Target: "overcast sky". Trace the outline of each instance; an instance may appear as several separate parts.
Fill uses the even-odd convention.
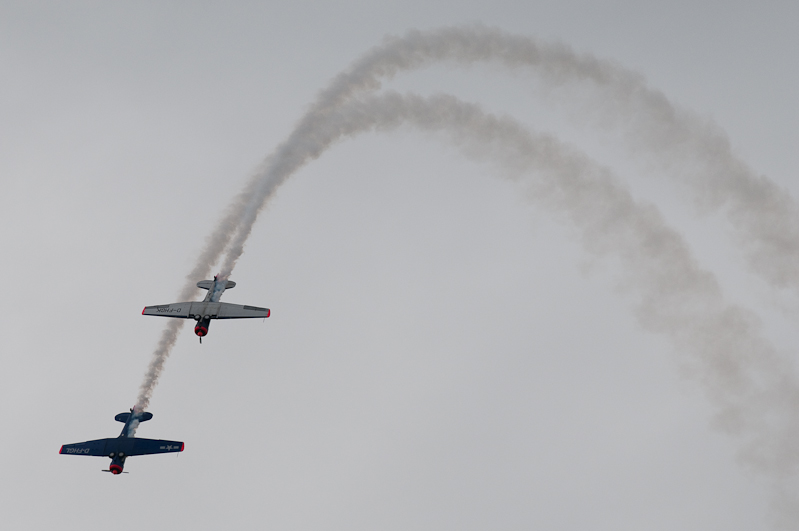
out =
[[[238,283],[222,300],[272,308],[270,319],[214,322],[203,344],[185,327],[149,406],[155,418],[140,427],[137,436],[186,441],[183,454],[130,458],[123,476],[102,473],[108,459],[58,455],[61,444],[119,435],[114,415],[132,407],[164,321],[139,315],[143,306],[173,302],[225,208],[268,154],[283,141],[330,79],[387,36],[475,22],[570,47],[637,72],[675,104],[717,124],[729,138],[736,157],[798,198],[799,92],[799,5],[793,2],[391,1],[381,2],[0,2],[0,245],[4,276],[0,390],[0,526],[4,529],[115,529],[584,530],[765,529],[779,522],[799,529],[799,521],[775,510],[774,478],[742,462],[742,439],[718,428],[716,403],[678,345],[667,336],[642,329],[619,256],[589,253],[582,231],[552,209],[543,209],[490,161],[474,162],[442,136],[406,127],[359,135],[336,144],[290,178],[262,214],[231,279]],[[630,149],[623,139],[626,122],[592,114],[598,98],[585,88],[547,89],[531,69],[444,63],[397,75],[382,90],[452,95],[552,135],[609,169],[639,203],[653,203],[685,240],[700,266],[716,275],[726,299],[757,316],[762,334],[789,363],[796,352],[799,293],[774,287],[753,272],[724,212],[703,210],[677,175],[691,170],[691,160],[664,169],[652,152]]]

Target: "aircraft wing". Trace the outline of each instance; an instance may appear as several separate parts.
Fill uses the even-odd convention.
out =
[[[163,453],[182,452],[184,448],[184,443],[177,441],[160,440],[139,438],[132,438],[133,443],[132,447],[128,451],[128,456],[146,455]]]
[[[144,455],[177,452],[183,452],[184,442],[138,438],[117,437],[64,445],[61,447],[60,454],[96,456],[103,456],[108,457],[111,452],[122,452],[128,456]]]
[[[191,307],[193,303],[189,302],[182,303],[177,303],[162,305],[148,306],[143,309],[142,315],[151,315],[180,318],[189,318]]]
[[[59,454],[98,456],[107,456],[109,452],[106,451],[106,447],[109,442],[116,441],[115,437],[110,439],[102,439],[63,445],[60,450]]]
[[[219,305],[219,310],[216,318],[221,319],[254,318],[266,318],[270,316],[271,311],[267,308],[226,303],[214,303]]]
[[[207,316],[213,319],[263,318],[269,317],[271,312],[268,308],[217,302],[200,301],[202,302],[192,302],[176,303],[164,305],[148,306],[144,308],[142,315],[150,315],[180,318],[195,318],[195,316]]]

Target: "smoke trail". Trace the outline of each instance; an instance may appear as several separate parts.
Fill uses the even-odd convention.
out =
[[[300,149],[306,141],[313,143],[318,125],[328,112],[357,94],[380,89],[382,79],[391,78],[400,71],[420,68],[438,61],[452,61],[468,64],[480,61],[497,61],[510,68],[533,67],[548,83],[561,84],[577,81],[588,81],[609,91],[610,97],[601,98],[607,115],[615,117],[629,127],[630,138],[649,147],[666,161],[683,159],[686,154],[702,161],[704,166],[695,179],[686,179],[708,206],[730,204],[729,215],[749,249],[749,259],[755,270],[775,285],[799,287],[799,213],[789,196],[767,179],[758,177],[732,155],[728,139],[718,129],[673,106],[663,94],[648,88],[640,75],[589,55],[578,55],[564,45],[540,43],[528,37],[511,35],[497,29],[475,26],[438,29],[429,32],[411,31],[401,38],[387,39],[383,45],[375,47],[334,79],[328,88],[322,91],[286,141],[266,160],[228,210],[226,217],[211,236],[181,295],[183,301],[195,294],[194,281],[205,278],[228,244],[229,248],[221,269],[224,277],[229,276],[241,254],[264,197],[271,195],[279,182],[264,175],[289,174],[306,161]],[[178,332],[166,329],[160,343],[167,348],[157,350],[148,370],[156,379],[145,379],[139,398],[149,395]]]
[[[586,157],[569,150],[550,137],[533,135],[508,118],[497,119],[452,97],[440,96],[429,100],[390,93],[385,96],[352,101],[327,112],[315,122],[313,132],[302,144],[283,145],[263,176],[258,197],[253,197],[245,221],[253,221],[274,190],[300,166],[318,156],[337,140],[372,129],[384,130],[407,123],[428,131],[446,130],[467,156],[496,162],[513,179],[534,169],[537,178],[526,182],[530,198],[557,214],[566,216],[582,230],[585,247],[598,255],[618,255],[624,268],[624,284],[639,296],[635,313],[644,329],[667,335],[689,363],[717,410],[716,425],[742,439],[741,457],[750,465],[778,481],[793,476],[799,466],[799,453],[793,444],[799,425],[796,421],[799,408],[799,390],[792,365],[780,357],[761,335],[756,316],[725,302],[714,276],[697,265],[682,237],[666,226],[655,207],[636,204],[628,192]],[[228,264],[235,264],[252,224],[241,228],[229,250]]]
[[[146,411],[148,407],[154,389],[163,370],[165,362],[171,351],[184,324],[184,320],[180,319],[170,319],[163,331],[155,349],[140,389],[134,409],[137,411]],[[132,432],[135,433],[135,427]]]
[[[766,178],[757,176],[743,163],[734,157],[728,139],[718,128],[671,104],[663,94],[648,87],[640,75],[589,55],[578,55],[564,45],[539,43],[528,37],[511,35],[497,29],[475,26],[463,28],[445,28],[428,32],[412,31],[401,38],[388,39],[382,46],[375,47],[346,71],[338,75],[327,89],[323,90],[289,137],[262,166],[231,206],[226,217],[211,236],[180,298],[185,300],[195,293],[194,281],[207,275],[229,243],[221,274],[227,279],[241,254],[264,197],[270,196],[282,181],[263,177],[267,175],[289,175],[306,161],[300,148],[306,141],[313,143],[318,125],[328,112],[358,93],[380,89],[380,78],[391,78],[400,71],[419,68],[437,61],[455,61],[468,64],[480,61],[498,61],[511,68],[534,66],[546,82],[558,84],[576,81],[589,81],[610,91],[611,96],[600,99],[608,116],[616,116],[629,127],[629,136],[639,145],[647,146],[665,161],[679,160],[687,155],[699,160],[702,166],[693,178],[686,179],[706,206],[719,208],[728,204],[730,220],[749,249],[748,258],[754,270],[776,286],[799,287],[799,211],[787,193]],[[178,332],[167,329],[154,356],[141,390],[139,404],[150,394]]]
[[[680,237],[665,226],[654,207],[639,206],[605,173],[583,157],[563,148],[552,138],[529,135],[510,120],[487,117],[477,109],[443,96],[431,101],[395,95],[352,101],[357,92],[379,89],[379,76],[390,77],[402,68],[418,67],[435,60],[499,60],[510,66],[533,65],[553,84],[587,79],[615,94],[607,108],[628,118],[643,144],[664,154],[687,153],[703,163],[700,182],[694,184],[696,194],[714,207],[728,206],[732,222],[750,246],[750,259],[756,271],[777,286],[796,286],[796,206],[771,181],[758,177],[732,155],[728,140],[718,130],[670,104],[661,93],[650,90],[637,75],[588,56],[578,56],[563,46],[539,46],[533,40],[479,27],[427,33],[414,32],[375,49],[324,91],[290,136],[263,165],[231,207],[223,223],[212,236],[184,293],[194,293],[193,281],[206,276],[228,244],[221,274],[226,277],[234,268],[258,214],[275,190],[296,170],[342,138],[367,130],[393,128],[406,121],[426,130],[446,129],[467,154],[501,162],[503,170],[518,175],[533,168],[543,175],[529,183],[534,199],[571,219],[583,232],[586,247],[599,255],[618,254],[625,267],[625,281],[638,292],[637,316],[644,329],[667,334],[689,361],[712,402],[718,407],[717,425],[743,439],[742,454],[748,463],[781,483],[796,474],[799,458],[791,443],[799,430],[794,419],[799,399],[792,365],[781,359],[760,335],[756,318],[743,310],[725,303],[714,277],[698,268]],[[165,330],[138,399],[147,403],[178,330]],[[785,509],[797,513],[794,501]]]
[[[539,177],[528,182],[530,197],[556,213],[564,214],[584,232],[584,245],[596,255],[617,254],[625,264],[624,284],[640,293],[637,315],[645,329],[669,335],[680,351],[691,352],[691,362],[719,411],[717,422],[724,430],[750,437],[746,452],[748,460],[774,473],[785,468],[787,458],[791,471],[799,467],[799,450],[793,450],[790,435],[799,425],[784,414],[774,415],[779,407],[798,412],[799,390],[791,365],[780,357],[761,335],[755,316],[725,302],[713,274],[700,269],[681,237],[666,226],[655,207],[637,205],[628,192],[588,158],[564,147],[551,137],[533,135],[509,118],[497,119],[448,95],[427,99],[390,93],[384,96],[352,101],[330,111],[314,125],[314,134],[300,146],[284,147],[285,159],[276,156],[252,205],[247,221],[253,221],[277,187],[304,163],[317,157],[337,140],[373,129],[384,130],[407,123],[425,130],[446,130],[468,157],[491,160],[515,178],[534,169]],[[251,226],[243,225],[230,249],[234,264]],[[770,418],[776,425],[767,426]]]
[[[709,210],[724,208],[746,251],[747,260],[754,271],[774,286],[799,290],[799,209],[786,191],[768,179],[757,174],[733,154],[729,139],[718,126],[672,104],[661,92],[651,89],[639,74],[587,54],[578,55],[566,45],[541,43],[533,39],[478,25],[469,27],[452,27],[423,32],[414,30],[399,38],[389,38],[383,45],[375,47],[334,79],[330,86],[320,93],[315,104],[300,123],[297,130],[303,130],[321,115],[357,94],[380,89],[382,79],[390,79],[399,72],[425,67],[436,62],[449,61],[467,64],[478,62],[497,62],[509,68],[533,67],[546,83],[557,85],[581,81],[591,83],[597,90],[594,111],[603,113],[603,125],[614,123],[623,128],[633,149],[643,148],[656,156],[664,167],[674,170],[688,158],[698,165],[690,171],[675,171],[692,188],[698,204]]]
[[[220,222],[215,230],[206,240],[206,246],[198,258],[195,266],[186,277],[186,282],[178,296],[178,301],[187,301],[194,298],[198,290],[196,286],[197,279],[202,279],[208,277],[212,266],[219,258],[238,228],[239,212],[247,201],[249,192],[246,187],[228,208],[228,212]],[[146,411],[155,388],[180,331],[183,327],[184,321],[180,319],[170,319],[162,332],[141,385],[134,409],[138,411]],[[135,432],[139,423],[132,423],[131,437]]]

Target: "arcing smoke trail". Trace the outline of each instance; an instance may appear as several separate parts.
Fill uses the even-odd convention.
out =
[[[206,278],[209,274],[212,266],[218,259],[239,227],[237,221],[240,216],[239,212],[247,197],[246,189],[238,196],[237,200],[228,209],[226,216],[221,220],[214,233],[206,239],[206,247],[198,258],[197,263],[190,273],[186,276],[186,282],[178,297],[179,301],[191,300],[197,293],[196,283],[198,279]],[[140,388],[135,407],[135,411],[146,411],[166,361],[184,324],[184,320],[176,319],[170,319],[162,333]],[[131,437],[135,432],[139,423],[133,422],[131,426]]]
[[[512,35],[497,29],[476,26],[461,28],[447,28],[426,32],[414,31],[374,48],[337,77],[320,95],[289,137],[263,165],[230,207],[226,216],[211,236],[182,293],[187,299],[195,292],[194,281],[208,275],[212,266],[230,243],[221,273],[226,278],[235,266],[263,201],[281,183],[263,177],[269,174],[289,174],[304,162],[298,150],[306,139],[313,139],[318,122],[328,112],[359,93],[379,89],[383,78],[391,78],[400,71],[423,67],[437,61],[455,61],[468,64],[480,61],[498,61],[511,68],[533,67],[550,83],[560,84],[577,81],[588,81],[607,90],[612,97],[601,99],[608,115],[624,116],[623,122],[630,127],[630,136],[667,160],[679,159],[683,154],[700,161],[703,167],[693,178],[686,180],[705,203],[717,206],[729,205],[730,218],[749,250],[749,259],[755,270],[774,285],[799,288],[799,211],[788,195],[770,180],[757,176],[732,154],[728,139],[717,128],[672,105],[662,93],[648,88],[641,76],[589,55],[578,55],[566,46],[540,43],[528,37]],[[145,406],[178,331],[169,327],[163,334],[141,389],[138,403]]]
[[[553,138],[533,136],[509,119],[498,120],[452,98],[422,99],[391,94],[383,98],[356,99],[359,93],[380,88],[380,77],[390,77],[400,70],[419,67],[436,60],[501,61],[509,66],[533,66],[552,84],[588,80],[614,94],[610,108],[632,119],[632,129],[654,151],[687,153],[704,164],[694,191],[701,197],[711,193],[714,206],[728,205],[733,224],[762,261],[752,260],[756,270],[775,285],[798,286],[796,207],[772,182],[756,177],[749,168],[735,159],[723,134],[673,105],[661,94],[648,88],[639,76],[588,56],[578,56],[563,46],[540,46],[533,40],[479,27],[412,33],[374,49],[323,92],[286,141],[266,161],[236,200],[209,241],[183,293],[191,297],[196,279],[207,275],[226,248],[221,274],[226,277],[234,268],[259,212],[280,185],[299,168],[341,139],[369,129],[385,129],[408,123],[427,130],[446,130],[468,153],[480,153],[510,172],[538,171],[539,178],[529,182],[533,198],[557,212],[566,213],[584,233],[586,247],[599,254],[616,253],[625,265],[626,280],[640,296],[636,314],[646,329],[667,334],[688,357],[712,401],[719,407],[718,425],[742,437],[747,461],[778,479],[794,476],[799,463],[799,453],[793,448],[799,392],[793,370],[760,335],[756,319],[742,309],[726,304],[712,275],[699,269],[681,238],[665,226],[655,208],[638,205],[609,176],[584,157],[563,148]],[[180,326],[165,329],[141,389],[137,408],[145,409]]]
[[[473,26],[446,28],[429,31],[411,31],[401,38],[387,39],[383,45],[375,47],[334,80],[319,96],[316,103],[299,124],[298,130],[303,129],[316,118],[355,95],[381,88],[381,79],[389,79],[400,72],[424,67],[436,62],[448,61],[469,64],[480,62],[498,62],[510,68],[531,67],[549,84],[560,85],[576,82],[588,82],[597,89],[595,110],[604,114],[603,124],[614,122],[624,129],[633,148],[644,148],[659,158],[664,165],[674,167],[676,161],[690,160],[697,165],[691,172],[678,172],[692,189],[698,202],[708,208],[726,208],[730,220],[748,251],[747,258],[754,271],[775,286],[799,290],[799,209],[786,191],[768,179],[757,174],[733,154],[728,138],[718,127],[672,104],[661,92],[651,89],[639,74],[586,54],[578,55],[565,45],[540,43],[532,38],[509,34],[498,29]]]
[[[607,173],[587,158],[563,147],[554,138],[532,134],[510,119],[498,119],[451,97],[424,98],[390,94],[380,97],[352,101],[342,105],[318,121],[314,137],[292,152],[291,164],[275,165],[275,171],[265,176],[274,182],[260,189],[271,193],[292,171],[343,138],[369,130],[393,128],[406,123],[428,131],[446,131],[467,155],[487,159],[515,177],[533,171],[537,178],[526,181],[532,199],[558,213],[565,213],[583,233],[586,247],[599,255],[614,254],[622,260],[625,281],[639,296],[637,315],[644,328],[668,335],[692,365],[719,412],[717,421],[724,429],[745,439],[743,453],[750,463],[776,477],[799,466],[799,455],[793,447],[793,435],[799,427],[795,421],[799,391],[792,368],[759,333],[757,319],[743,310],[725,302],[713,275],[699,268],[681,237],[666,226],[654,207],[638,205]]]
[[[799,430],[799,388],[793,366],[779,355],[761,334],[756,316],[725,302],[715,277],[698,266],[682,238],[666,225],[654,206],[639,205],[611,176],[586,157],[564,147],[551,137],[531,134],[511,119],[497,119],[450,96],[441,96],[430,99],[390,94],[380,97],[356,99],[327,112],[316,122],[313,136],[291,150],[286,162],[272,166],[273,172],[263,176],[269,182],[260,187],[262,206],[272,193],[300,165],[316,157],[337,140],[371,129],[386,129],[408,124],[427,131],[446,131],[467,156],[489,160],[514,177],[533,171],[537,177],[526,181],[531,199],[556,213],[565,214],[582,231],[585,247],[599,255],[618,255],[624,268],[624,284],[638,295],[637,316],[644,329],[667,335],[690,364],[710,399],[718,409],[716,425],[743,440],[741,454],[748,464],[775,481],[777,500],[794,519],[798,509],[791,492],[793,478],[799,467],[799,452],[794,441]],[[244,226],[238,235],[249,233],[249,227]]]
[[[738,307],[726,304],[714,276],[699,268],[681,237],[665,225],[655,207],[638,205],[609,175],[586,157],[567,150],[551,137],[532,135],[510,119],[496,119],[451,97],[441,96],[431,99],[393,94],[380,97],[353,100],[323,114],[316,122],[311,136],[286,151],[284,160],[275,156],[248,216],[243,221],[252,221],[271,195],[299,166],[317,157],[336,141],[368,130],[393,128],[405,123],[427,130],[446,130],[467,155],[474,154],[499,164],[503,170],[517,174],[535,170],[539,178],[528,182],[532,198],[556,212],[565,213],[583,231],[585,246],[597,254],[618,254],[625,266],[625,282],[639,294],[638,319],[646,329],[668,335],[695,369],[709,396],[719,409],[717,423],[725,430],[746,438],[744,457],[762,470],[775,474],[799,468],[799,451],[795,450],[792,436],[799,428],[799,393],[792,366],[776,354],[772,346],[760,335],[756,318]],[[227,264],[235,264],[251,225],[243,225],[230,247]]]
[[[589,55],[578,55],[564,45],[542,44],[528,37],[507,34],[500,30],[476,26],[463,28],[447,28],[426,32],[412,31],[401,38],[388,39],[383,45],[374,48],[337,77],[320,95],[289,137],[264,164],[236,202],[239,211],[238,230],[232,233],[225,227],[225,235],[234,234],[222,266],[223,275],[229,275],[241,255],[259,211],[284,179],[310,158],[318,157],[321,151],[311,152],[322,134],[319,128],[328,114],[338,106],[362,93],[379,89],[382,79],[389,79],[401,71],[423,67],[437,61],[454,61],[468,64],[480,61],[500,62],[510,68],[533,67],[547,83],[560,84],[584,80],[605,91],[600,100],[606,113],[629,128],[629,137],[667,161],[690,159],[699,161],[701,168],[686,181],[706,206],[728,206],[728,214],[749,252],[748,258],[755,271],[777,287],[787,286],[799,289],[799,210],[788,194],[766,178],[758,176],[732,154],[729,141],[718,128],[671,104],[663,94],[648,87],[640,75]]]

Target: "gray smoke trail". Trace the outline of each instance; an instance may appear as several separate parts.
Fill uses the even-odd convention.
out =
[[[227,255],[221,267],[221,275],[228,278],[241,254],[264,197],[270,195],[280,183],[272,179],[264,179],[265,175],[289,174],[306,161],[301,149],[305,142],[313,142],[318,125],[332,109],[358,94],[379,89],[382,79],[391,78],[400,71],[420,68],[438,61],[453,61],[469,64],[480,61],[498,61],[511,68],[532,67],[552,84],[587,80],[598,86],[608,87],[614,98],[604,98],[602,102],[613,102],[610,110],[624,116],[646,134],[635,134],[634,138],[650,138],[664,154],[669,146],[695,145],[715,148],[704,152],[720,153],[722,162],[731,159],[729,144],[723,136],[696,126],[692,117],[674,108],[662,94],[649,89],[639,75],[588,55],[579,56],[567,47],[557,44],[541,44],[528,37],[511,35],[496,29],[474,26],[462,28],[445,28],[426,32],[412,31],[401,38],[387,39],[383,45],[374,48],[333,80],[328,88],[322,91],[286,141],[266,160],[231,206],[226,217],[211,236],[181,296],[184,301],[195,293],[194,283],[199,278],[205,278],[228,245]],[[733,220],[742,232],[747,233],[753,249],[750,255],[756,264],[773,264],[771,268],[761,265],[757,268],[778,283],[784,282],[799,261],[793,259],[799,238],[794,238],[795,208],[790,200],[770,183],[764,181],[744,189],[744,199],[761,198],[754,210],[748,206],[751,201],[734,200]],[[140,401],[150,394],[178,332],[167,329],[164,333],[152,361],[140,394]],[[718,194],[727,187],[701,179],[694,181],[705,191],[712,190]],[[752,185],[746,170],[738,180]],[[719,177],[723,172],[717,169],[704,174]]]
[[[667,227],[654,206],[636,204],[629,193],[589,159],[566,148],[550,137],[533,135],[508,118],[498,119],[452,97],[442,96],[430,99],[393,94],[347,102],[319,117],[303,143],[284,144],[261,179],[258,197],[252,197],[247,225],[241,227],[229,249],[227,265],[234,265],[257,214],[281,183],[306,162],[313,160],[336,141],[369,130],[394,128],[405,123],[430,131],[445,130],[469,157],[493,161],[515,178],[534,169],[538,178],[527,182],[530,198],[559,215],[565,215],[583,231],[584,246],[598,255],[612,254],[622,259],[625,285],[638,295],[637,318],[645,329],[667,335],[683,355],[717,409],[716,424],[722,429],[743,439],[741,454],[748,464],[777,480],[792,478],[799,466],[799,453],[794,444],[799,425],[796,421],[799,410],[799,390],[792,365],[777,355],[772,346],[761,336],[756,316],[725,302],[714,276],[697,265],[681,236]]]
[[[143,381],[140,387],[139,393],[134,409],[141,412],[147,410],[153,391],[164,368],[164,364],[170,353],[184,324],[184,320],[180,319],[170,319],[163,331],[155,349]],[[135,433],[135,427],[132,432]]]
[[[288,176],[340,139],[371,129],[389,129],[406,122],[425,130],[446,130],[467,155],[500,163],[503,170],[517,176],[533,169],[539,178],[527,182],[531,198],[581,227],[586,248],[599,255],[612,254],[622,259],[626,282],[639,296],[636,313],[643,328],[668,335],[685,357],[718,410],[717,425],[743,439],[742,454],[750,465],[769,474],[780,487],[794,478],[799,460],[792,443],[799,432],[795,420],[799,398],[793,369],[760,335],[757,320],[744,310],[725,303],[714,277],[697,266],[680,236],[665,226],[655,207],[638,205],[610,176],[587,159],[564,148],[551,138],[531,135],[509,119],[496,119],[452,98],[440,97],[430,100],[395,95],[352,101],[355,94],[380,88],[379,77],[390,77],[401,69],[416,68],[437,60],[501,61],[509,66],[536,66],[551,83],[589,80],[612,91],[609,109],[634,120],[632,130],[663,153],[686,151],[703,161],[702,180],[696,186],[700,194],[712,194],[713,206],[729,205],[732,222],[764,259],[755,269],[776,285],[793,285],[796,267],[791,260],[796,250],[794,221],[797,207],[771,182],[753,176],[751,170],[734,158],[724,135],[669,103],[660,93],[650,90],[638,76],[588,56],[578,56],[563,46],[540,46],[533,40],[479,27],[424,33],[415,32],[376,48],[325,90],[291,135],[264,164],[230,208],[224,220],[211,236],[180,297],[185,301],[195,293],[194,281],[205,277],[227,247],[221,275],[226,276],[233,270],[260,210]],[[158,344],[137,400],[137,410],[145,410],[182,323],[170,320]],[[786,495],[784,510],[797,514],[796,503]]]
[[[382,79],[390,79],[401,71],[423,68],[436,62],[448,61],[466,64],[478,62],[498,62],[509,68],[532,67],[546,83],[557,85],[576,82],[589,82],[598,89],[594,110],[603,113],[603,126],[616,122],[624,131],[633,148],[643,148],[656,156],[665,167],[676,170],[675,165],[689,159],[697,165],[689,171],[676,171],[692,189],[699,204],[708,209],[725,209],[747,252],[747,258],[753,271],[775,286],[799,290],[799,209],[786,191],[768,179],[757,174],[733,154],[729,140],[722,130],[710,122],[672,104],[661,92],[651,89],[639,74],[587,54],[578,55],[566,45],[542,43],[528,37],[509,34],[498,29],[472,26],[445,28],[428,31],[411,31],[401,38],[389,38],[383,45],[375,47],[334,79],[330,86],[322,92],[295,132],[307,130],[320,116],[357,94],[380,89]],[[244,226],[251,217],[249,206],[243,216]]]
[[[316,158],[335,141],[366,129],[395,127],[405,120],[425,129],[448,128],[456,141],[485,156],[490,144],[491,158],[503,161],[504,170],[546,169],[559,179],[539,179],[533,183],[534,196],[557,212],[566,213],[584,232],[587,247],[599,254],[615,253],[624,260],[627,282],[638,290],[641,299],[636,312],[642,325],[649,330],[668,334],[693,365],[711,400],[719,407],[717,422],[725,430],[743,436],[746,461],[778,479],[794,476],[799,459],[790,442],[798,431],[794,421],[798,393],[792,369],[759,334],[756,319],[742,310],[724,303],[715,280],[696,266],[679,236],[667,229],[654,208],[638,206],[606,176],[583,158],[565,152],[553,139],[530,137],[522,143],[520,129],[510,135],[509,120],[481,121],[475,109],[440,100],[426,105],[421,99],[412,105],[395,95],[388,98],[350,101],[358,92],[379,89],[379,76],[389,77],[401,69],[418,67],[436,60],[500,60],[510,66],[533,65],[552,83],[588,80],[613,92],[612,109],[632,120],[633,128],[646,145],[659,146],[663,153],[684,152],[703,161],[702,181],[695,185],[699,196],[710,197],[713,206],[729,205],[733,224],[764,260],[753,263],[757,271],[776,285],[793,285],[796,266],[791,259],[796,251],[795,227],[796,207],[774,184],[753,175],[750,169],[735,159],[723,134],[670,104],[662,94],[648,89],[639,76],[588,56],[578,56],[563,46],[540,46],[534,41],[483,28],[445,29],[427,34],[415,32],[375,49],[323,92],[286,142],[265,163],[230,209],[227,218],[212,237],[191,281],[204,277],[229,242],[221,273],[226,277],[233,270],[259,212],[278,186],[302,165]],[[148,400],[177,332],[166,330],[139,397],[142,402]],[[478,123],[479,134],[469,127]]]
[[[197,280],[207,278],[213,265],[219,258],[238,228],[239,212],[247,202],[249,192],[246,188],[228,208],[228,212],[220,222],[215,230],[206,240],[206,246],[198,258],[195,266],[186,277],[186,283],[178,295],[178,301],[186,301],[194,299],[198,289],[196,285]],[[184,324],[184,320],[176,319],[170,319],[162,332],[141,385],[134,409],[138,411],[146,411],[165,364],[177,339],[178,335]],[[132,423],[130,437],[135,433],[139,423]]]
[[[262,177],[268,174],[289,174],[305,162],[300,147],[307,141],[313,142],[316,127],[327,113],[356,94],[381,88],[381,79],[391,78],[400,71],[423,67],[438,61],[453,61],[469,64],[480,61],[498,61],[511,68],[534,67],[547,82],[558,84],[577,81],[589,81],[608,90],[611,96],[601,99],[607,114],[616,117],[628,127],[630,138],[661,155],[664,161],[680,160],[686,155],[700,161],[702,168],[687,181],[706,205],[719,208],[728,204],[730,219],[749,250],[748,257],[753,269],[776,286],[799,287],[799,211],[787,193],[772,182],[756,175],[732,154],[729,141],[718,128],[671,104],[663,94],[648,87],[640,75],[589,55],[578,55],[562,44],[540,44],[532,38],[508,34],[497,29],[475,26],[462,28],[445,28],[428,32],[412,31],[401,38],[388,39],[382,46],[375,47],[346,71],[338,75],[327,89],[323,90],[289,137],[263,165],[229,209],[228,214],[212,235],[186,285],[184,300],[195,294],[194,281],[204,278],[229,244],[221,270],[223,278],[229,276],[241,254],[264,197],[269,196],[280,182]],[[140,401],[150,395],[178,331],[165,330],[153,359],[142,387]]]

